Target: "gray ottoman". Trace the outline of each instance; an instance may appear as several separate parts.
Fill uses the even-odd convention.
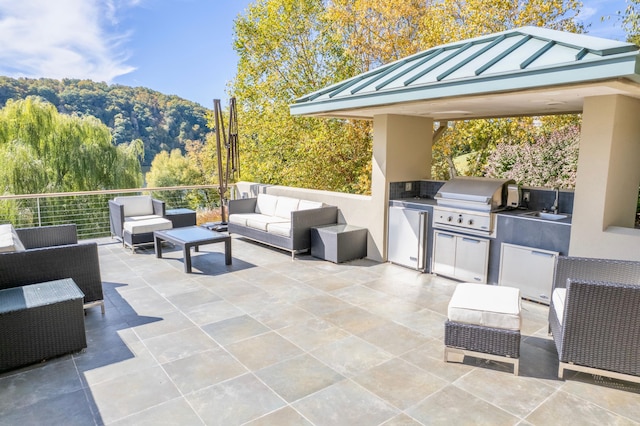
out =
[[[0,290],[0,371],[22,366],[86,348],[83,301],[84,295],[71,278]]]
[[[330,224],[332,225],[316,226],[310,228],[311,248],[311,255],[318,258],[336,263],[367,257],[367,229],[345,224]]]

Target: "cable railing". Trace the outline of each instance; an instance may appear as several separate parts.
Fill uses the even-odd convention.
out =
[[[195,185],[167,187],[106,190],[76,192],[10,195],[0,196],[0,223],[11,223],[17,228],[76,223],[80,240],[110,236],[108,200],[118,196],[137,195],[150,195],[155,198],[165,201],[167,209],[188,208],[196,211],[198,223],[219,220],[219,209],[220,205],[217,185]]]

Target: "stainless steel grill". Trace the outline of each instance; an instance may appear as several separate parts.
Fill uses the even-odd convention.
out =
[[[507,186],[515,181],[507,179],[495,179],[476,177],[456,177],[445,183],[434,197],[437,202],[433,215],[433,224],[434,228],[453,230],[478,235],[491,236],[495,230],[495,217],[493,213],[502,209],[506,206]]]

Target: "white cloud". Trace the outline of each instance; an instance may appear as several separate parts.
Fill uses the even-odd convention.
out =
[[[125,33],[116,33],[113,28],[117,20],[118,7],[124,7],[123,3],[114,0],[0,0],[0,74],[13,77],[84,78],[100,81],[111,82],[114,78],[132,72],[134,68],[126,64],[129,55],[122,47],[129,34]],[[135,5],[136,0],[128,2]]]
[[[583,0],[583,6],[577,20],[585,26],[588,34],[593,36],[619,40],[626,40],[626,35],[621,22],[619,12],[624,12],[627,4],[625,0]]]

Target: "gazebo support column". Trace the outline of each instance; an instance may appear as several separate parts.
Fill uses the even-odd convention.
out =
[[[585,98],[584,104],[580,145],[569,254],[574,256],[640,260],[640,229],[633,229],[640,178],[640,100],[620,95]]]
[[[393,182],[429,179],[431,174],[433,123],[433,119],[423,117],[396,115],[374,115],[373,134],[372,186],[371,213],[377,217],[369,222],[377,225],[369,230],[380,257],[378,260],[386,260],[386,230],[389,196],[389,184]],[[369,249],[369,258],[373,252]]]

